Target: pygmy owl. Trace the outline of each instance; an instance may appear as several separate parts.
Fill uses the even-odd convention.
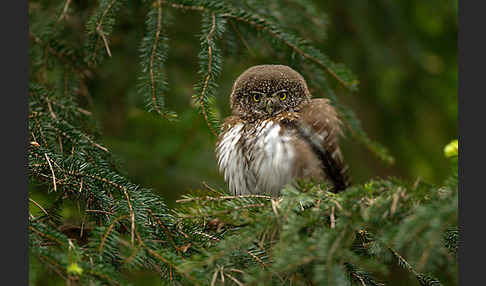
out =
[[[278,196],[283,186],[293,182],[299,178],[322,182],[326,180],[333,184],[333,192],[338,192],[346,188],[348,184],[345,165],[337,142],[341,133],[341,123],[334,108],[330,104],[328,99],[318,98],[313,100],[303,77],[290,67],[282,65],[258,65],[250,68],[238,77],[233,85],[230,101],[232,115],[225,119],[216,147],[216,153],[219,167],[229,185],[230,190],[234,195],[249,194],[264,194]]]

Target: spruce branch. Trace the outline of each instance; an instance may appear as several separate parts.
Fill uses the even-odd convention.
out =
[[[44,209],[41,205],[31,198],[28,199],[33,203],[47,215],[45,216],[49,216],[48,212]]]
[[[104,19],[110,10],[113,6],[116,0],[111,0],[111,1],[108,6],[104,9],[102,14],[100,18],[97,22],[96,29],[97,34],[102,38],[108,55],[111,57],[112,56],[111,53],[108,43],[107,38],[106,40],[105,34],[102,27]],[[96,49],[95,52],[96,54]]]
[[[203,14],[202,35],[200,36],[201,46],[201,50],[199,54],[199,72],[202,76],[202,82],[198,83],[194,88],[196,92],[193,97],[197,101],[197,106],[212,134],[217,137],[219,132],[219,121],[214,110],[214,101],[217,85],[215,80],[219,75],[221,71],[222,61],[221,51],[216,47],[216,40],[220,39],[225,30],[226,21],[215,13],[205,12]]]
[[[52,176],[54,191],[57,191],[56,179],[54,171],[52,165],[48,156],[47,153],[44,153],[46,160],[50,168]]]
[[[148,211],[150,215],[157,223],[163,230],[169,240],[174,248],[177,252],[179,256],[181,256],[180,249],[176,244],[175,245],[174,239],[170,233],[170,231],[164,223],[156,216],[155,216],[153,212],[149,209]]]
[[[138,232],[139,231],[135,231],[138,240],[144,249],[146,249],[150,255],[161,261],[177,271],[180,274],[187,279],[193,283],[193,285],[199,285],[201,284],[197,283],[196,279],[190,275],[189,275],[183,271],[177,266],[161,255],[147,246],[143,240]]]
[[[130,217],[126,215],[122,215],[114,219],[112,223],[109,225],[102,238],[100,244],[98,248],[98,252],[101,254],[103,252],[103,248],[106,240],[117,223],[123,219]]]
[[[167,4],[174,8],[194,10],[207,10],[217,12],[224,18],[230,18],[247,24],[258,30],[264,31],[274,38],[283,43],[290,48],[296,53],[324,69],[342,85],[352,91],[356,91],[358,82],[351,73],[344,66],[333,63],[330,59],[315,48],[309,45],[302,39],[292,33],[284,32],[281,28],[258,15],[250,13],[240,8],[235,8],[221,4],[215,5],[209,1],[196,1],[197,5],[193,2],[186,2],[183,4],[174,4],[168,1],[163,1],[162,4]]]
[[[151,84],[152,97],[152,101],[154,108],[155,109],[157,113],[161,114],[160,108],[159,107],[157,103],[156,94],[155,82],[154,75],[154,64],[157,47],[158,44],[161,31],[162,7],[160,3],[160,0],[157,1],[158,4],[157,7],[157,27],[155,35],[155,39],[152,47],[152,51],[150,57],[150,64],[149,68]]]
[[[124,4],[125,0],[100,0],[99,5],[86,24],[86,28],[89,37],[86,42],[85,47],[88,52],[85,61],[91,66],[96,65],[101,62],[104,58],[102,54],[98,53],[98,50],[100,46],[100,38],[107,54],[110,58],[112,56],[108,41],[108,36],[112,33],[115,23],[115,18],[116,14],[123,4]]]
[[[392,248],[388,246],[389,250],[398,261],[398,265],[404,268],[413,274],[417,279],[422,286],[440,286],[442,285],[439,281],[434,278],[419,272],[414,269],[411,264],[406,261],[397,251]]]
[[[67,19],[67,13],[72,0],[66,0],[61,14],[57,20],[57,22],[61,22],[63,19]]]
[[[164,94],[168,89],[167,84],[162,73],[167,56],[168,50],[168,40],[163,31],[164,20],[161,2],[159,0],[151,6],[145,22],[145,34],[141,42],[139,50],[141,61],[141,72],[138,78],[138,92],[141,96],[145,97],[149,111],[154,111],[165,119],[171,121],[176,119],[177,115],[173,112],[166,110],[164,99]]]
[[[213,12],[211,15],[211,27],[206,37],[208,50],[207,52],[208,56],[207,72],[199,99],[199,101],[204,118],[213,135],[217,137],[217,133],[209,122],[207,113],[205,105],[208,105],[204,101],[204,97],[205,97],[212,71],[213,51],[211,44],[213,40],[214,35],[216,26],[216,17]]]

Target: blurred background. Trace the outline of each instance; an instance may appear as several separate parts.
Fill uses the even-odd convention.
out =
[[[298,32],[311,40],[334,61],[343,63],[355,73],[360,82],[358,93],[350,93],[340,89],[335,90],[339,100],[352,108],[357,114],[370,137],[387,147],[395,158],[395,164],[390,166],[382,162],[352,138],[342,140],[343,151],[354,183],[359,183],[374,177],[396,176],[411,181],[418,178],[431,183],[439,183],[447,176],[448,166],[442,152],[442,147],[457,136],[458,127],[457,98],[457,1],[441,1],[437,0],[377,1],[347,0],[343,1],[314,1],[318,10],[314,12],[325,29],[320,35],[306,34],[307,29]],[[194,84],[199,81],[198,66],[200,15],[194,12],[171,11],[172,24],[168,30],[170,48],[166,71],[170,89],[166,97],[167,106],[178,113],[180,122],[169,123],[146,111],[143,98],[137,95],[136,80],[139,69],[138,44],[143,34],[145,10],[138,8],[139,4],[129,4],[131,9],[124,9],[110,41],[113,57],[105,61],[89,83],[90,96],[88,104],[100,123],[103,142],[121,162],[123,173],[135,183],[151,188],[165,198],[168,205],[173,206],[175,200],[192,189],[201,188],[203,181],[216,188],[226,188],[222,176],[218,173],[214,151],[215,141],[202,119],[191,105]],[[222,117],[229,115],[229,96],[233,80],[247,68],[255,64],[272,63],[286,64],[259,52],[257,44],[252,52],[225,59],[217,99],[217,104]],[[80,0],[76,9],[82,9],[84,4]]]

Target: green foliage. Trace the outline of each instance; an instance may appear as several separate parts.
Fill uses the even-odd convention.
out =
[[[116,56],[117,48],[110,49],[110,44],[124,40],[115,34],[124,13],[144,14],[145,26],[141,25],[138,40],[129,44],[138,46],[137,96],[146,101],[148,110],[163,116],[155,120],[174,119],[177,115],[167,108],[169,73],[168,61],[170,36],[169,19],[174,11],[194,12],[201,15],[198,82],[190,94],[201,117],[193,117],[189,111],[181,112],[185,122],[172,123],[181,128],[191,120],[190,130],[201,127],[204,121],[215,135],[219,129],[220,111],[217,106],[218,80],[223,77],[224,62],[233,61],[242,55],[271,56],[298,69],[308,80],[312,93],[326,95],[339,110],[350,134],[384,161],[394,161],[386,149],[370,139],[349,107],[341,103],[335,91],[341,88],[355,92],[359,82],[347,67],[336,62],[308,39],[322,40],[327,22],[311,1],[278,1],[264,6],[260,1],[170,0],[145,1],[144,5],[134,1],[100,0],[96,5],[68,0],[61,3],[50,1],[30,1],[29,6],[31,48],[30,52],[29,119],[29,173],[30,189],[29,246],[32,259],[31,284],[40,283],[47,268],[59,278],[47,282],[62,280],[69,284],[90,285],[131,285],[134,272],[155,273],[157,283],[183,285],[349,285],[395,285],[394,267],[398,265],[405,269],[407,279],[425,285],[440,285],[439,281],[457,282],[456,258],[458,237],[457,224],[457,156],[450,159],[451,175],[443,184],[436,186],[418,180],[413,184],[394,178],[370,180],[363,184],[356,184],[340,194],[329,193],[328,186],[302,182],[286,187],[278,199],[262,195],[232,196],[208,186],[183,197],[173,209],[168,208],[160,196],[129,179],[114,154],[103,144],[98,120],[92,111],[94,78],[103,77],[102,67],[114,63],[104,58]],[[280,9],[284,3],[296,9]],[[310,28],[298,33],[302,26]],[[171,167],[168,162],[162,171]]]
[[[142,70],[138,80],[138,89],[139,93],[146,98],[146,104],[149,110],[164,116],[167,119],[174,119],[178,116],[175,113],[166,111],[163,94],[167,92],[168,87],[163,75],[164,66],[163,65],[167,57],[168,49],[168,39],[165,35],[163,29],[163,24],[168,24],[164,20],[162,7],[159,0],[152,4],[147,15],[146,24],[146,34],[142,40],[140,48],[140,60]]]
[[[312,282],[321,285],[341,285],[347,276],[358,285],[382,285],[369,272],[362,270],[354,265],[365,265],[383,277],[391,264],[396,263],[405,269],[423,285],[440,285],[438,280],[423,272],[432,273],[449,281],[452,277],[443,276],[442,270],[456,267],[455,259],[451,259],[448,250],[454,239],[448,228],[457,225],[457,186],[440,188],[422,183],[411,185],[395,179],[371,181],[364,185],[354,186],[339,194],[327,192],[327,187],[304,183],[296,187],[288,186],[279,199],[263,196],[228,196],[221,192],[212,191],[211,196],[186,196],[178,202],[184,203],[177,211],[177,216],[187,223],[204,226],[203,230],[208,238],[219,242],[211,248],[193,245],[206,251],[184,262],[183,267],[192,273],[204,285],[213,279],[222,280],[231,276],[243,284],[256,285],[307,284]],[[445,243],[442,238],[445,234],[449,242]]]
[[[219,126],[217,116],[214,107],[214,101],[216,90],[218,86],[215,80],[221,72],[222,61],[221,52],[216,46],[215,41],[221,37],[225,30],[225,26],[226,22],[224,18],[214,13],[204,12],[202,16],[203,20],[202,27],[203,31],[200,37],[201,45],[201,51],[199,54],[200,66],[199,73],[202,77],[202,80],[195,88],[196,93],[193,97],[198,104],[198,108],[207,123],[210,130],[216,137],[219,132]]]
[[[86,23],[86,29],[88,36],[86,43],[85,49],[89,51],[84,60],[90,65],[96,65],[104,61],[105,55],[112,57],[108,39],[113,30],[116,22],[115,18],[125,1],[123,0],[100,0],[98,6],[92,15]],[[106,51],[99,51],[104,48]]]

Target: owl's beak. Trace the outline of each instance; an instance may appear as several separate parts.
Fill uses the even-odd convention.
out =
[[[276,108],[277,106],[276,105],[278,101],[277,101],[273,98],[271,98],[267,100],[266,105],[266,110],[268,114],[272,115],[273,113],[277,108]]]

